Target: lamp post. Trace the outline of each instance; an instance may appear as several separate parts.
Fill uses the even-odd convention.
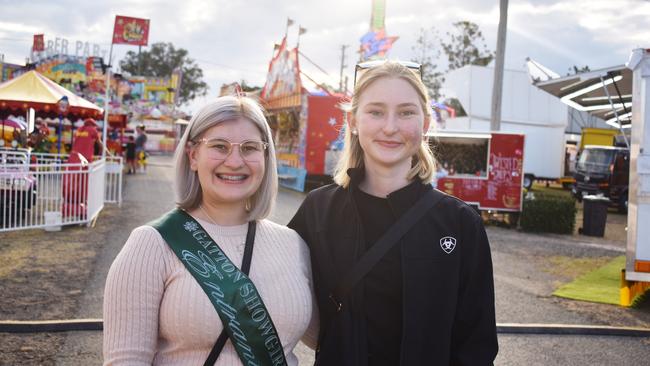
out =
[[[67,96],[63,96],[57,103],[59,112],[59,124],[57,144],[57,149],[59,156],[61,153],[61,147],[62,135],[63,121],[62,123],[63,114],[66,113],[69,105],[68,97]]]

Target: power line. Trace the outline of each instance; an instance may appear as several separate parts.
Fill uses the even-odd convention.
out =
[[[331,77],[327,71],[326,71],[321,67],[304,54],[300,51],[298,51],[301,56],[302,56],[309,62],[329,77],[331,78]]]

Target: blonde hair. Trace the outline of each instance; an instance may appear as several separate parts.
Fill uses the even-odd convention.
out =
[[[271,213],[277,194],[278,187],[277,168],[275,153],[271,130],[264,115],[262,107],[255,101],[246,97],[223,96],[218,98],[213,102],[201,108],[192,118],[176,149],[174,158],[175,174],[174,187],[177,206],[188,211],[198,207],[202,199],[202,192],[197,172],[191,170],[188,152],[192,142],[200,138],[205,131],[223,122],[244,118],[254,123],[262,133],[262,140],[269,144],[265,155],[265,169],[260,187],[250,199],[250,208],[247,220],[260,220],[265,218]]]
[[[351,116],[355,118],[359,105],[359,100],[364,91],[373,83],[382,78],[399,78],[408,82],[417,92],[425,118],[431,118],[430,102],[426,88],[417,74],[406,66],[394,61],[388,61],[376,67],[367,70],[356,83],[351,106]],[[350,178],[347,174],[347,169],[364,167],[363,150],[360,144],[358,136],[352,134],[348,123],[345,133],[344,147],[340,158],[334,171],[333,178],[336,183],[344,187],[349,186]],[[412,166],[406,177],[411,180],[417,176],[424,184],[432,183],[436,168],[436,163],[427,139],[423,138],[417,153],[413,157]]]

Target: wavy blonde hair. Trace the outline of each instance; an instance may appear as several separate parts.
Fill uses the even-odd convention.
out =
[[[373,83],[382,78],[399,78],[408,82],[417,92],[425,118],[431,118],[430,100],[425,86],[418,75],[412,70],[398,62],[388,61],[376,67],[367,70],[356,83],[351,105],[351,118],[356,118],[359,100],[364,91]],[[348,187],[351,178],[347,175],[347,169],[364,167],[363,152],[358,136],[352,134],[348,123],[345,133],[344,147],[340,158],[334,171],[333,178],[336,183],[344,187]],[[424,184],[432,183],[436,168],[436,162],[427,139],[423,137],[420,146],[412,161],[412,166],[407,175],[408,180],[412,180],[417,176]]]
[[[262,107],[255,100],[245,97],[222,96],[218,98],[213,102],[201,108],[192,118],[176,149],[174,158],[175,172],[174,188],[177,206],[188,211],[198,207],[202,199],[202,191],[197,172],[191,170],[188,150],[192,142],[197,140],[210,128],[224,122],[244,118],[254,123],[261,132],[262,140],[269,144],[265,155],[265,169],[260,186],[250,200],[250,207],[247,220],[260,220],[266,218],[271,212],[277,195],[278,183],[276,158],[271,130],[264,115]]]

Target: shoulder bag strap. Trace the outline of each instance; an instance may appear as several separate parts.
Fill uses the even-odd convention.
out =
[[[241,269],[241,271],[247,275],[249,274],[252,257],[256,227],[256,222],[254,221],[249,222],[245,245],[245,249]],[[209,355],[204,364],[204,366],[210,366],[214,365],[220,354],[228,339],[228,335],[224,328],[218,338]]]
[[[341,311],[342,303],[346,296],[354,287],[381,259],[424,215],[444,197],[444,195],[432,189],[419,199],[417,203],[412,207],[394,224],[388,230],[361,258],[357,264],[343,277],[343,279],[330,295],[330,299],[334,302],[337,311]]]

